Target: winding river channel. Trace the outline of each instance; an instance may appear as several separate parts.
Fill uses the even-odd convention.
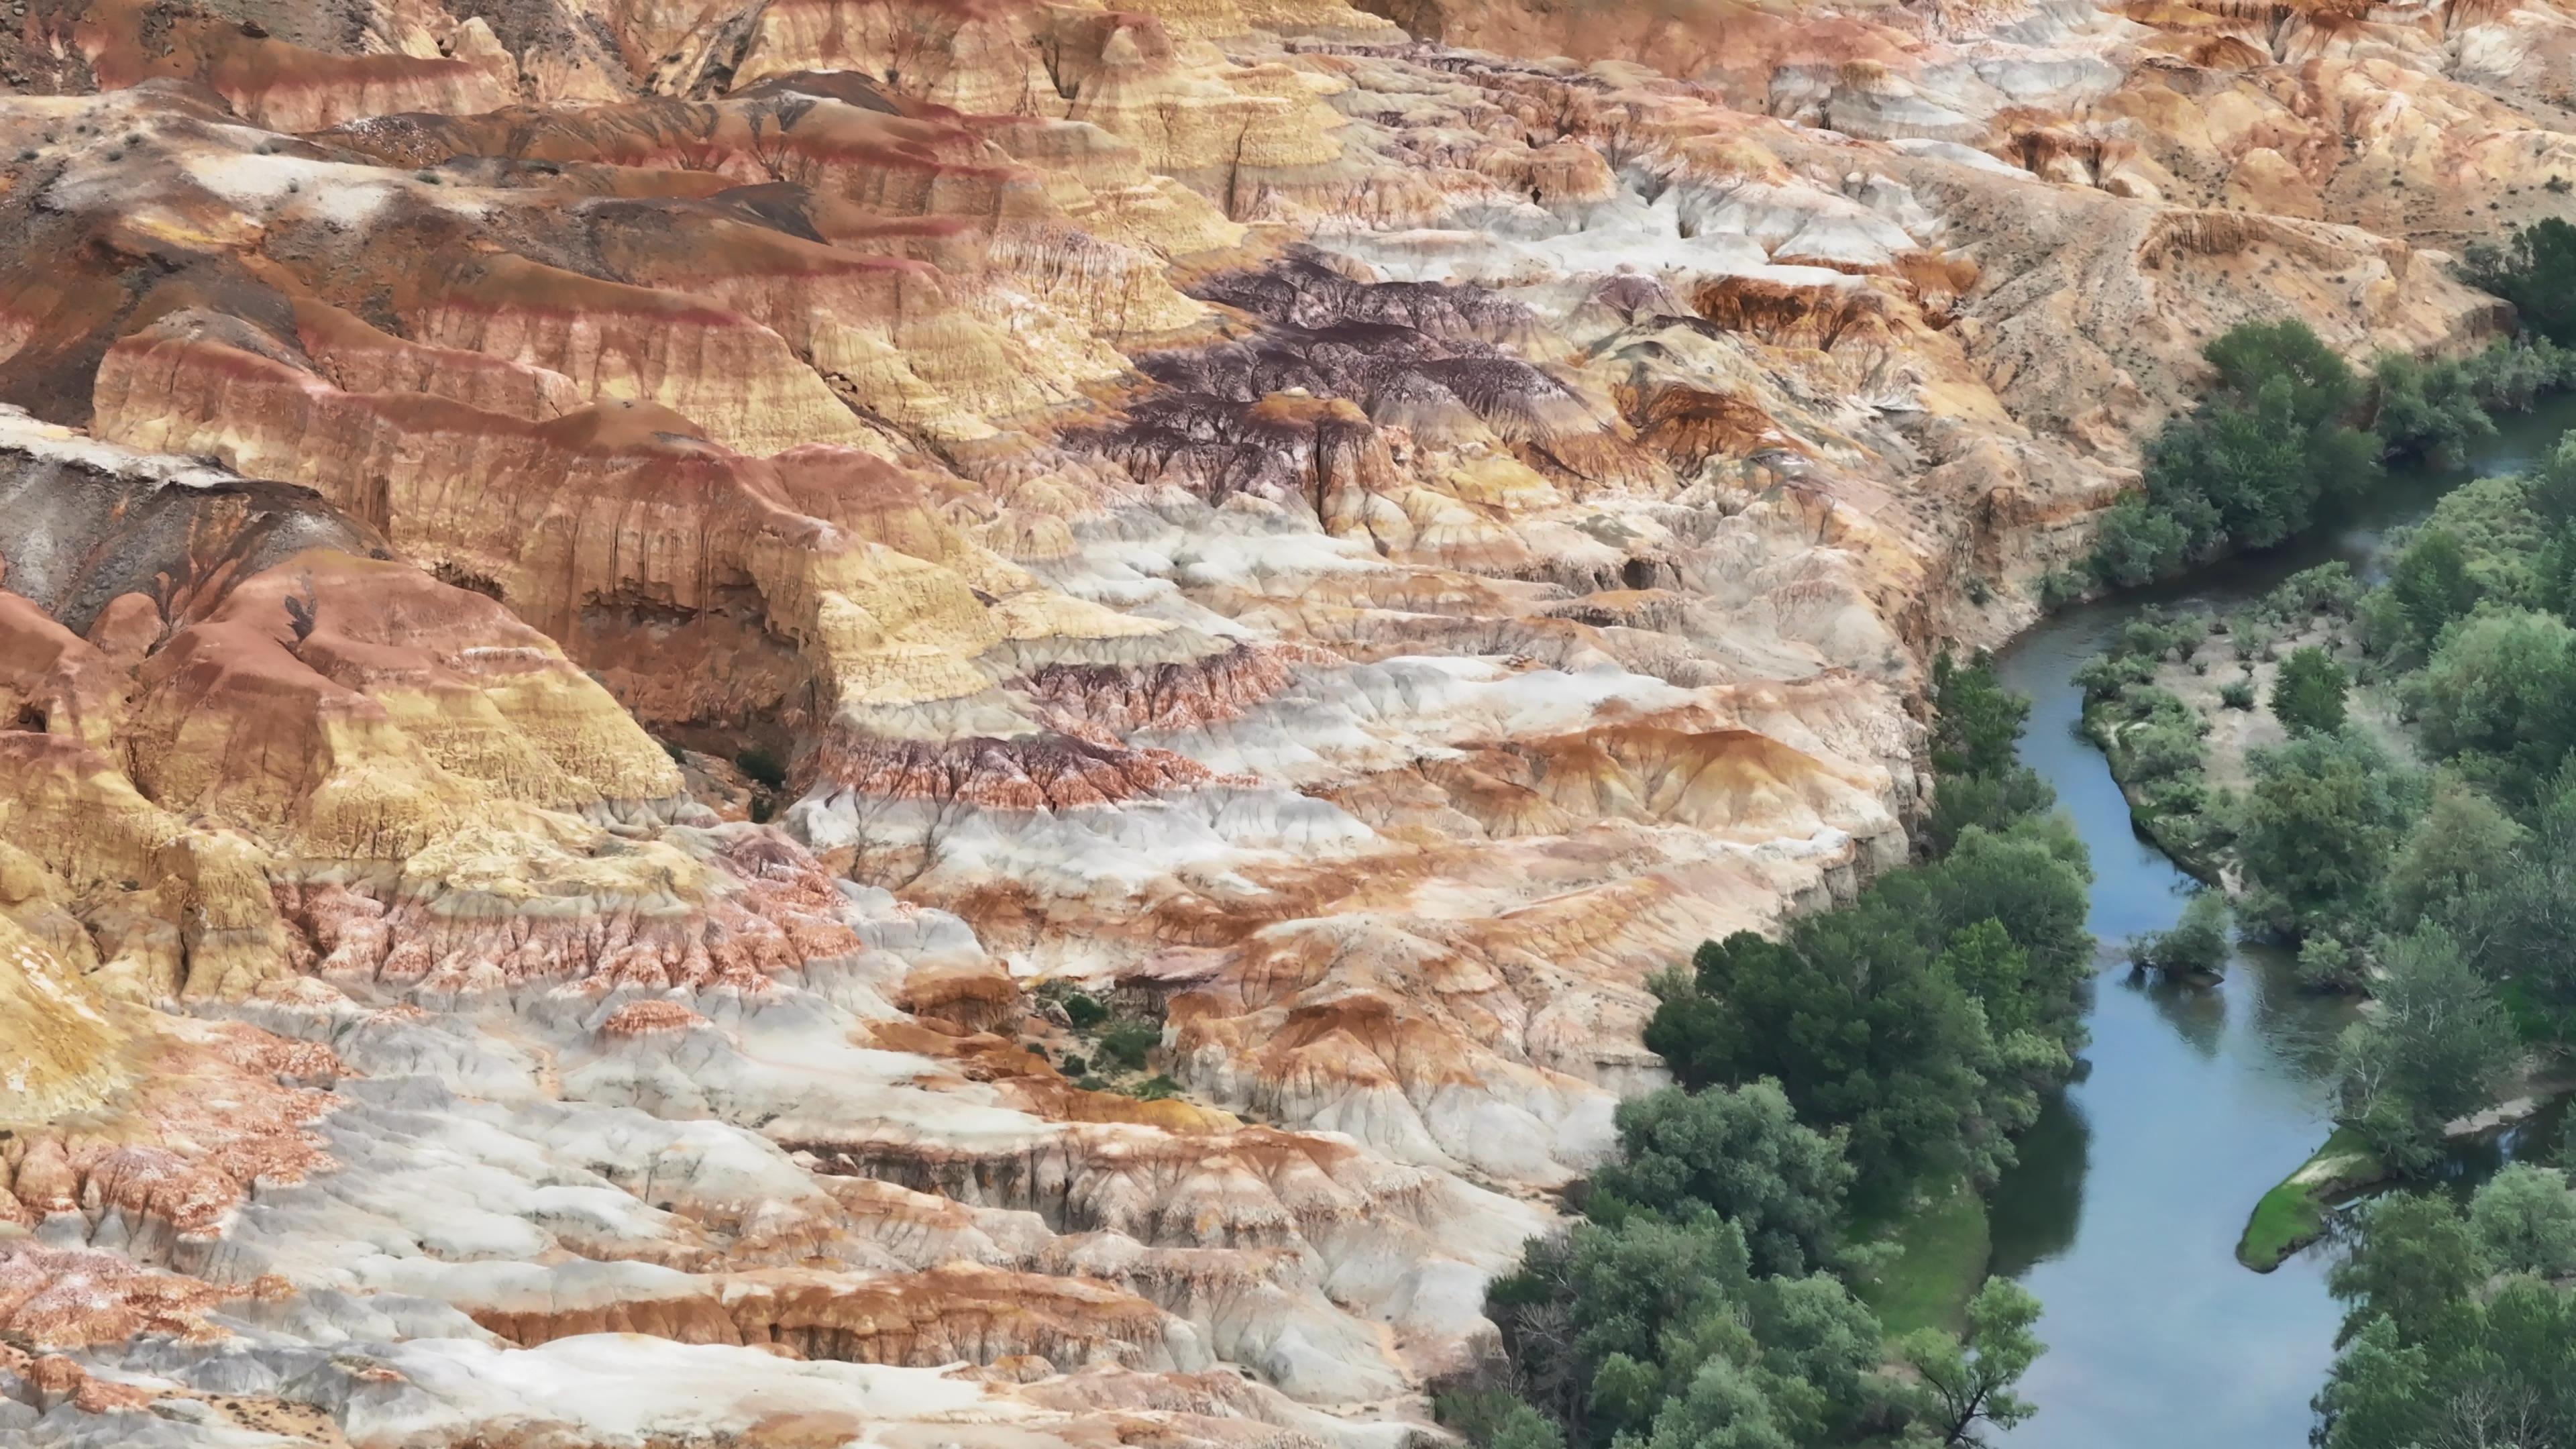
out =
[[[2329,1127],[2328,1060],[2351,1006],[2296,991],[2284,953],[2245,947],[2222,986],[2171,986],[2133,980],[2121,954],[2126,940],[2173,923],[2194,883],[2130,828],[2125,803],[2101,755],[2079,732],[2081,693],[2071,677],[2123,622],[2150,603],[2229,610],[2301,569],[2341,557],[2371,576],[2391,529],[2422,519],[2442,492],[2467,478],[2523,468],[2576,422],[2576,398],[2562,397],[2511,420],[2460,469],[2410,471],[2291,547],[2215,567],[2164,588],[2069,610],[2036,625],[1998,658],[2004,680],[2036,701],[2021,755],[2055,788],[2093,855],[2092,929],[2104,944],[2103,972],[2094,986],[2085,1074],[2051,1099],[1993,1198],[1993,1271],[2021,1279],[2046,1305],[2039,1332],[2050,1348],[2023,1383],[2040,1412],[2004,1442],[2033,1449],[2300,1449],[2310,1428],[2309,1400],[2326,1377],[2339,1310],[2324,1289],[2330,1248],[2309,1248],[2267,1276],[2240,1267],[2233,1248],[2253,1203],[2322,1141]]]

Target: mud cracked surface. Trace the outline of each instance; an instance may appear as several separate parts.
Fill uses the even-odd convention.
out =
[[[1608,1144],[1611,1104],[1655,1080],[1643,980],[1702,940],[1825,900],[1904,851],[1928,651],[2004,637],[2135,474],[2137,439],[2197,385],[2199,343],[2246,318],[2296,314],[2348,353],[2479,346],[2504,320],[2437,251],[2545,211],[2576,168],[2559,10],[2439,6],[1609,7],[1435,1],[1375,14],[1323,0],[1095,7],[996,0],[774,0],[758,5],[27,0],[0,49],[0,1127],[0,1438],[37,1445],[1401,1444],[1428,1378],[1480,1350],[1482,1287]]]

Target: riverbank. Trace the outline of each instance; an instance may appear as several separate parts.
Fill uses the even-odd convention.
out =
[[[2326,1230],[2328,1212],[2336,1200],[2388,1180],[2394,1173],[2350,1127],[2338,1125],[2321,1148],[2258,1200],[2236,1249],[2237,1261],[2259,1273],[2271,1273],[2295,1253],[2322,1239]]]

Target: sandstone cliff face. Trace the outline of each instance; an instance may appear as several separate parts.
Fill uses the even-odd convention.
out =
[[[1923,665],[1941,639],[1997,640],[2134,474],[2136,439],[2195,387],[2200,343],[2242,319],[2295,314],[2350,352],[2474,346],[2502,322],[2436,251],[2546,209],[2576,160],[2559,83],[2576,29],[2550,7],[1609,7],[1534,0],[1159,0],[1127,10],[995,0],[464,3],[46,0],[0,35],[0,1126],[0,1438],[42,1445],[677,1443],[1398,1444],[1428,1378],[1477,1349],[1482,1286],[1608,1144],[1617,1095],[1654,1083],[1644,979],[1704,939],[1825,901],[1906,850]],[[1161,1031],[1148,1068],[1105,1091],[1050,982],[1074,982]]]

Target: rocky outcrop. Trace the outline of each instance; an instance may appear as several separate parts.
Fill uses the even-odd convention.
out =
[[[0,35],[0,1097],[0,1439],[34,1444],[819,1442],[1385,1446],[1413,1432],[1426,1380],[1478,1350],[1483,1286],[1609,1145],[1615,1100],[1662,1078],[1639,1041],[1651,976],[1706,939],[1828,902],[1907,850],[1925,662],[1940,642],[2000,639],[2135,477],[2138,439],[2200,386],[2200,344],[2243,319],[2295,314],[2348,354],[2478,346],[2504,319],[2450,276],[2445,250],[2554,207],[2576,163],[2556,89],[2576,30],[2553,8],[1564,7],[1538,0],[1160,0],[1127,10],[1015,0],[782,0],[716,7],[46,0]]]

